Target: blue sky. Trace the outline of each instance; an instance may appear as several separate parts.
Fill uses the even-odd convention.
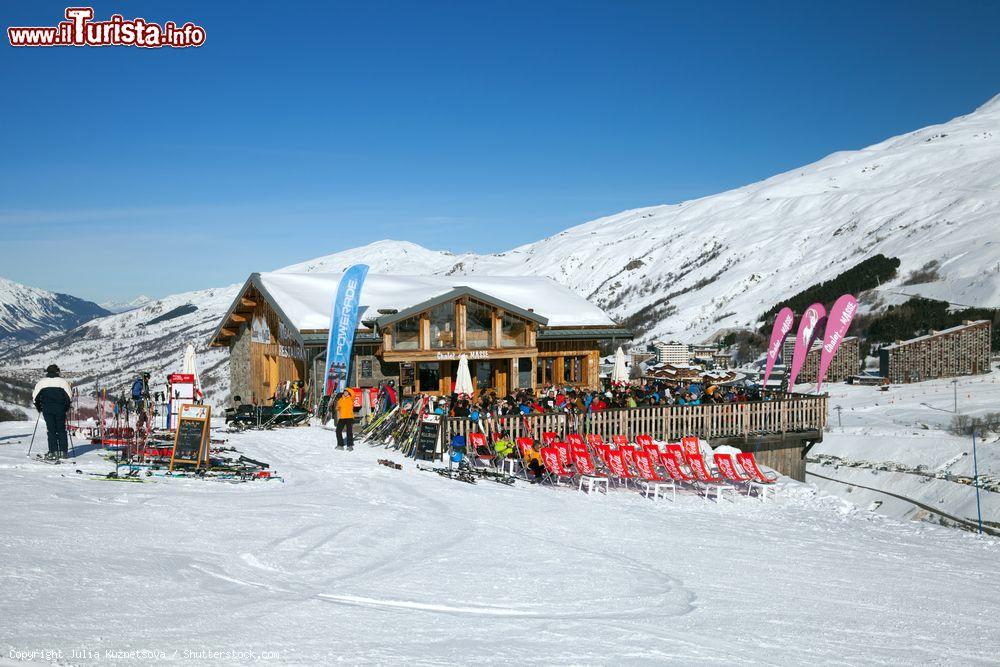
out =
[[[0,163],[0,276],[96,300],[168,293],[239,282],[254,270],[267,270],[388,237],[455,251],[500,251],[624,209],[695,198],[745,184],[841,150],[856,148],[970,111],[1000,91],[999,2],[686,3],[598,2],[149,3],[94,2],[98,20],[116,12],[160,23],[193,21],[207,29],[207,43],[199,49],[76,48],[20,49],[0,45],[2,156]],[[55,25],[66,4],[41,2],[2,4],[3,25]]]

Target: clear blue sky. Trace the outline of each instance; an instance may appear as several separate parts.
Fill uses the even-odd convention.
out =
[[[363,2],[335,3],[95,2],[97,19],[116,12],[157,22],[190,20],[207,28],[207,43],[199,49],[76,48],[20,49],[0,45],[2,156],[0,163],[0,276],[98,301],[147,293],[154,296],[241,281],[253,270],[268,270],[386,237],[452,250],[500,251],[619,210],[698,197],[751,182],[839,150],[859,147],[970,111],[1000,91],[1000,2],[731,2],[609,2]],[[36,1],[2,3],[3,25],[55,25],[67,4]]]

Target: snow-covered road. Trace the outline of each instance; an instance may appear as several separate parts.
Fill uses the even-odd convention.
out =
[[[99,481],[74,472],[110,469],[92,450],[72,465],[48,466],[24,458],[32,424],[0,424],[0,651],[63,650],[65,663],[96,664],[105,650],[162,652],[169,659],[207,664],[247,663],[249,654],[198,655],[197,651],[253,651],[284,664],[359,663],[665,663],[991,662],[1000,654],[996,620],[1000,612],[1000,542],[926,524],[903,523],[861,511],[833,497],[817,498],[809,486],[790,484],[778,502],[706,502],[692,495],[658,503],[623,490],[592,499],[570,490],[481,482],[474,487],[418,470],[408,461],[400,471],[377,465],[376,459],[397,454],[361,446],[353,453],[331,451],[332,432],[314,428],[232,435],[229,442],[252,457],[271,462],[286,482],[237,484],[175,479],[136,484]],[[140,654],[123,654],[122,664],[139,663]],[[99,652],[70,660],[70,650]]]

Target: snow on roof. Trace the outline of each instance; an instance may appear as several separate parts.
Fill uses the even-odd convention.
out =
[[[582,326],[611,326],[615,324],[608,315],[575,292],[543,277],[430,276],[369,274],[363,285],[360,298],[359,321],[377,318],[379,310],[403,310],[444,294],[456,288],[465,286],[547,318],[549,327]],[[272,272],[259,274],[260,283],[298,330],[323,330],[328,329],[333,302],[342,273],[307,273]]]

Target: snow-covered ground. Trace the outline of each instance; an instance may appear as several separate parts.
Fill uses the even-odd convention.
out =
[[[0,591],[0,654],[20,657],[31,651],[62,650],[61,664],[104,663],[104,651],[147,651],[195,664],[246,664],[249,653],[202,655],[199,651],[250,652],[282,664],[365,663],[758,663],[762,664],[992,662],[1000,652],[995,620],[1000,612],[999,541],[929,524],[888,519],[790,481],[777,501],[707,502],[685,493],[677,502],[645,500],[633,491],[614,491],[605,497],[519,483],[512,487],[482,481],[473,486],[417,470],[411,461],[398,471],[375,463],[399,455],[362,445],[353,453],[332,451],[333,433],[316,427],[229,436],[231,445],[274,466],[286,481],[237,484],[161,478],[142,484],[101,481],[76,472],[106,472],[111,466],[91,450],[70,464],[50,466],[25,459],[32,423],[0,424]],[[133,665],[150,654],[125,653],[116,662]],[[94,652],[70,657],[70,650]]]
[[[969,484],[974,468],[971,438],[952,435],[946,430],[954,416],[956,401],[960,413],[975,416],[1000,411],[1000,372],[957,379],[956,385],[947,379],[904,385],[892,385],[886,393],[875,388],[837,384],[824,387],[830,392],[831,430],[810,452],[810,458],[830,457],[825,464],[811,463],[807,465],[807,480],[816,483],[822,490],[842,496],[864,508],[879,501],[878,511],[896,517],[937,519],[925,509],[878,492],[884,490],[908,498],[961,519],[977,521],[975,488]],[[978,441],[977,453],[980,479],[987,488],[1000,489],[1000,440],[994,435]],[[1000,493],[983,489],[980,493],[983,519],[1000,527]],[[843,426],[838,425],[838,405],[842,408],[840,416]]]

